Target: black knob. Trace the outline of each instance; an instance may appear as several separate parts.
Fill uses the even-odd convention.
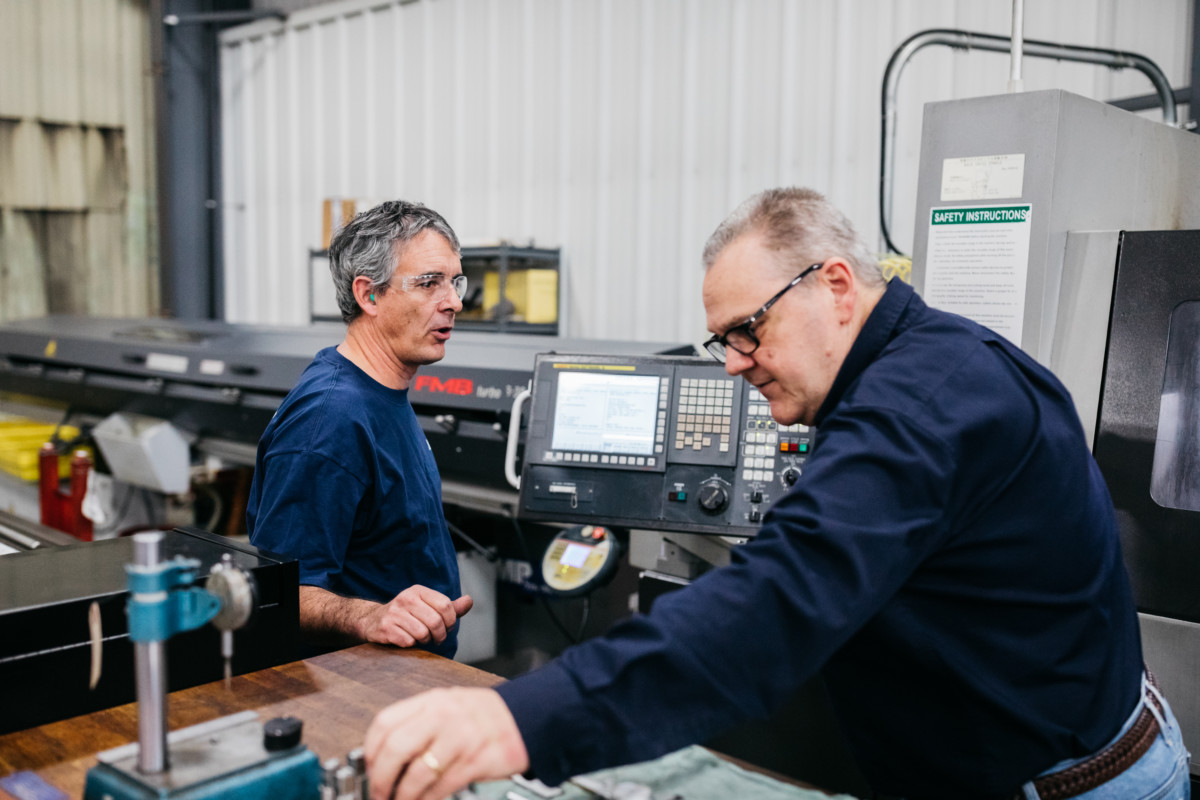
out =
[[[287,750],[295,747],[300,744],[303,724],[299,718],[289,717],[273,718],[264,724],[264,746],[267,751],[272,752]]]
[[[729,495],[728,491],[724,485],[715,481],[710,481],[702,484],[699,489],[699,502],[703,510],[709,513],[718,513],[728,505]]]
[[[782,477],[785,484],[790,487],[794,485],[802,473],[797,467],[792,466],[785,469],[782,473]]]

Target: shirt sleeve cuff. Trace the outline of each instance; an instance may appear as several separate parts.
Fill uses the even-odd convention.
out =
[[[558,662],[551,662],[544,667],[495,687],[515,719],[525,745],[530,762],[530,773],[548,785],[558,785],[576,773],[569,765],[570,743],[588,737],[591,732],[582,730],[588,719],[582,694],[573,678]]]

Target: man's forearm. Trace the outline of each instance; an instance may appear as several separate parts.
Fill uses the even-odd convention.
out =
[[[363,620],[380,605],[368,600],[343,597],[316,586],[300,585],[299,590],[299,619],[301,631],[309,638],[316,641],[366,641],[367,637],[363,629]]]

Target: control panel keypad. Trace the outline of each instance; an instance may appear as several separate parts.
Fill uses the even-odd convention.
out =
[[[699,451],[714,447],[717,453],[728,453],[731,446],[730,433],[735,381],[728,379],[682,378],[679,390],[676,412],[678,421],[676,427],[674,449]]]
[[[743,436],[741,459],[741,478],[747,482],[761,482],[768,483],[774,481],[779,438],[779,427],[770,416],[770,407],[765,397],[755,388],[750,388],[748,394],[746,426]]]

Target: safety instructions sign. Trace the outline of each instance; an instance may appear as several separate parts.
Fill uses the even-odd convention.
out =
[[[931,306],[965,316],[987,326],[1019,346],[1024,318],[1026,285],[1028,272],[1031,215],[1031,204],[968,207],[944,207],[931,209],[923,298]]]

